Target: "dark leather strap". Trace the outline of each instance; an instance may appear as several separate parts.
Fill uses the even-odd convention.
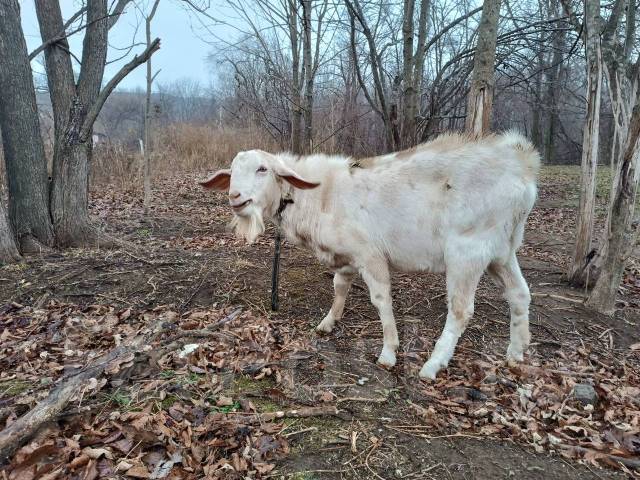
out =
[[[276,228],[274,255],[272,273],[271,305],[271,311],[278,311],[279,307],[278,287],[279,281],[279,270],[281,246],[281,231],[280,226],[282,219],[282,215],[287,206],[293,203],[293,200],[289,198],[281,198],[280,203],[275,215],[276,223],[277,223]]]

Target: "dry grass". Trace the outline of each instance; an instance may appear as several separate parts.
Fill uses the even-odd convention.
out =
[[[278,149],[277,144],[257,129],[248,128],[244,129],[183,124],[169,126],[156,132],[154,149],[152,155],[152,170],[155,178],[185,172],[206,172],[227,166],[238,151],[256,148],[274,151]],[[94,154],[94,161],[92,169],[92,182],[102,184],[115,184],[127,190],[141,184],[142,160],[140,152],[117,144],[98,146]]]

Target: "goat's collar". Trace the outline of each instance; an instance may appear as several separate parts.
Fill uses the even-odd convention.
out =
[[[275,214],[275,219],[278,224],[280,224],[282,220],[282,216],[285,210],[289,204],[293,204],[294,202],[289,193],[286,195],[280,198],[280,200],[278,208]]]

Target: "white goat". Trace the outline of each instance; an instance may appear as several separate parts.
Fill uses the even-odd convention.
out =
[[[420,377],[434,379],[439,370],[448,365],[458,340],[473,313],[476,287],[485,270],[503,290],[511,310],[510,340],[506,358],[511,364],[522,360],[530,339],[528,314],[530,295],[516,258],[516,251],[521,244],[526,219],[535,201],[539,155],[528,140],[515,132],[478,139],[450,133],[411,149],[358,162],[346,157],[317,155],[301,157],[285,153],[273,154],[257,150],[242,152],[235,157],[230,170],[220,170],[201,184],[205,187],[229,191],[229,200],[234,213],[233,223],[237,233],[251,243],[264,231],[264,217],[279,221],[288,241],[311,248],[320,260],[334,268],[335,297],[331,309],[316,329],[328,333],[342,316],[345,299],[355,274],[359,273],[367,284],[372,302],[378,310],[384,333],[383,349],[377,362],[388,367],[395,365],[398,336],[392,309],[390,270],[445,272],[448,298],[448,313],[445,326],[430,358],[421,369]]]

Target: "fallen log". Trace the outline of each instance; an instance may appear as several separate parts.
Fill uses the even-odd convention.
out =
[[[141,345],[122,345],[96,359],[92,364],[75,372],[70,373],[61,379],[58,385],[53,388],[45,399],[41,401],[31,410],[0,432],[0,463],[5,463],[12,454],[35,434],[41,426],[57,417],[72,399],[86,384],[90,378],[95,378],[103,373],[104,369],[119,358],[128,356],[140,349]]]
[[[0,432],[0,464],[6,463],[13,453],[35,435],[42,425],[58,418],[71,400],[86,387],[89,379],[98,377],[113,369],[118,370],[118,363],[128,361],[136,355],[149,351],[149,346],[154,343],[163,331],[163,325],[166,319],[162,317],[153,323],[146,334],[136,336],[129,344],[119,346],[97,358],[87,366],[63,376],[55,387],[51,389],[47,397],[41,401],[31,410],[16,420]],[[240,314],[241,309],[237,309],[226,317],[208,328],[207,332],[213,332],[234,319]],[[170,351],[176,344],[176,338],[181,338],[182,334],[164,339],[170,344],[153,350],[156,354]]]

